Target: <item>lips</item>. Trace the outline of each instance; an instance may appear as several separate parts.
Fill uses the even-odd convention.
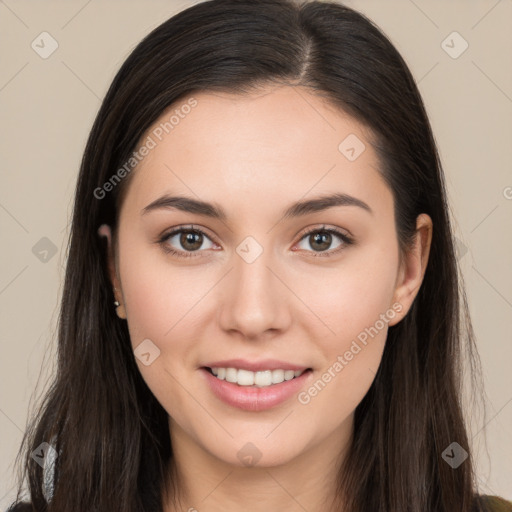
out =
[[[248,411],[257,412],[267,410],[289,401],[295,395],[307,386],[313,378],[313,372],[310,370],[304,371],[300,376],[284,382],[266,387],[242,386],[219,379],[203,366],[200,370],[200,375],[205,381],[207,386],[216,397],[226,404],[232,407]],[[221,363],[226,365],[227,361],[219,361],[214,364]]]
[[[250,361],[238,358],[238,359],[221,360],[209,362],[201,366],[208,368],[233,368],[246,370],[254,372],[269,370],[275,370],[279,369],[296,371],[298,370],[303,371],[309,368],[308,366],[294,364],[280,360],[274,359],[268,359],[257,361]]]

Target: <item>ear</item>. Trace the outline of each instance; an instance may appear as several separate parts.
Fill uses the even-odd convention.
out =
[[[98,230],[98,236],[106,238],[108,243],[107,258],[108,272],[110,280],[113,286],[115,299],[122,305],[118,307],[118,316],[120,313],[119,309],[123,309],[124,302],[120,280],[116,269],[114,248],[113,246],[111,229],[109,225],[103,223]]]
[[[403,257],[397,278],[393,301],[393,303],[398,303],[403,307],[400,311],[388,324],[391,326],[396,324],[404,318],[408,312],[422,284],[429,257],[433,230],[433,225],[430,216],[426,214],[421,214],[417,217],[416,228],[416,234],[413,246]]]

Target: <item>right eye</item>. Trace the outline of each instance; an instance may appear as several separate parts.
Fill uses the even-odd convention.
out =
[[[206,248],[211,248],[214,244],[206,234],[206,233],[197,228],[191,227],[180,227],[162,236],[159,241],[164,251],[179,257],[195,257],[199,255],[193,253],[202,252],[201,248],[207,239],[212,245]],[[177,247],[172,245],[173,243],[182,247]]]

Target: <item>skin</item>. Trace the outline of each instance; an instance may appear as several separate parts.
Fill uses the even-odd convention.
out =
[[[200,512],[241,510],[250,502],[252,511],[330,511],[328,499],[333,498],[336,468],[350,442],[354,411],[370,387],[380,363],[388,329],[406,315],[423,280],[432,236],[432,220],[425,214],[418,216],[416,244],[400,263],[391,192],[379,174],[379,163],[367,130],[355,120],[304,88],[270,87],[246,96],[202,92],[194,95],[198,104],[148,155],[135,170],[120,212],[118,246],[110,245],[110,273],[122,317],[126,317],[133,348],[149,337],[161,353],[148,367],[136,360],[144,380],[168,413],[176,473],[180,478],[181,508],[174,508],[169,499],[166,511],[196,509]],[[238,357],[249,359],[275,358],[313,368],[306,390],[349,349],[356,337],[398,303],[402,308],[307,405],[294,398],[263,412],[245,411],[226,405],[211,393],[199,368],[210,361]],[[219,204],[228,214],[226,222],[174,209],[163,209],[142,215],[141,210],[164,193],[183,195]],[[346,193],[367,202],[374,214],[356,206],[340,206],[283,221],[281,212],[293,202],[335,192]],[[192,224],[208,234],[196,252],[181,244],[179,235],[164,242],[176,250],[196,254],[188,259],[167,254],[155,240],[173,227]],[[356,243],[346,246],[335,236],[319,250],[303,231],[310,226],[320,230],[324,224],[352,235]],[[248,235],[262,246],[264,252],[250,265],[235,250]],[[352,133],[367,147],[352,163],[337,148]],[[257,464],[248,468],[236,455],[250,441],[262,455]],[[109,226],[103,225],[98,233],[112,241]],[[170,115],[166,111],[146,134]],[[331,257],[314,256],[330,251]]]

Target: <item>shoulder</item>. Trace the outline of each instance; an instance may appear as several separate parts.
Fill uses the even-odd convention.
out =
[[[479,505],[483,505],[485,512],[512,512],[512,502],[498,496],[482,495],[477,497],[476,501]]]

